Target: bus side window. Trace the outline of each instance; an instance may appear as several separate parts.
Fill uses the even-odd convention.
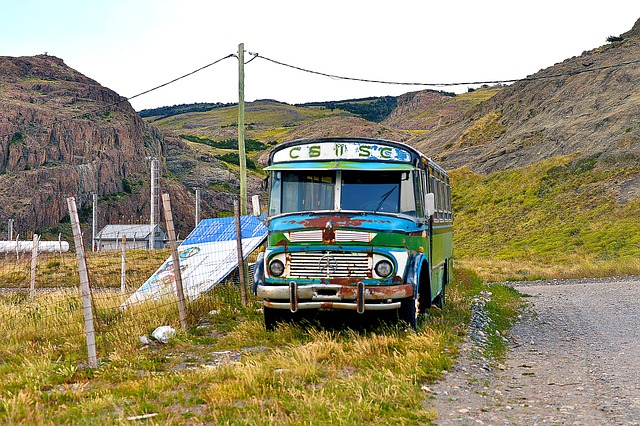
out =
[[[425,217],[425,199],[426,189],[425,172],[422,170],[416,170],[414,177],[415,196],[416,206],[416,217]]]
[[[453,214],[451,204],[451,186],[449,183],[449,177],[447,177],[446,179],[446,183],[447,211],[447,219],[452,220],[453,220]]]

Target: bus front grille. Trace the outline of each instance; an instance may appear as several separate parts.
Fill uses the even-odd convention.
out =
[[[367,253],[322,252],[294,252],[290,254],[290,277],[305,278],[312,278],[317,277],[328,278],[371,277],[371,263],[370,258]]]

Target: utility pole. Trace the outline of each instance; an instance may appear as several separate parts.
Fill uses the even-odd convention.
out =
[[[151,231],[149,235],[149,249],[154,251],[155,247],[155,236],[156,214],[157,207],[158,203],[157,198],[157,158],[153,157],[151,160],[151,180],[150,185],[151,189],[150,200],[150,221]]]
[[[238,145],[240,169],[240,212],[243,216],[247,214],[247,184],[245,142],[244,138],[245,124],[244,86],[244,44],[240,43],[238,47],[239,75],[239,91],[238,114]]]
[[[196,188],[195,191],[195,203],[196,201],[195,210],[195,227],[197,227],[200,221],[200,189]]]

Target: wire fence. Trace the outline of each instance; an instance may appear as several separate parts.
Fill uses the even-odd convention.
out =
[[[0,328],[3,340],[3,351],[11,351],[34,345],[47,348],[46,352],[74,362],[84,362],[87,356],[86,319],[78,257],[75,250],[39,253],[31,247],[29,251],[0,253]],[[95,343],[99,358],[109,357],[111,345],[123,339],[137,339],[150,334],[153,328],[167,324],[177,330],[180,326],[176,286],[176,273],[170,249],[154,250],[127,249],[126,240],[114,250],[97,252],[87,251],[84,255],[88,275],[91,311],[95,332]],[[184,244],[177,249],[178,263],[188,289],[186,320],[188,324],[195,325],[202,310],[221,309],[227,296],[217,297],[215,290],[219,284],[238,287],[238,250],[235,244],[216,244],[207,250],[206,244]],[[251,221],[239,221],[243,246],[245,234],[251,232]]]

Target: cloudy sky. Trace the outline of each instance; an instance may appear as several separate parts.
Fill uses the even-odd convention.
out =
[[[237,52],[239,43],[244,43],[245,51],[261,55],[245,65],[245,100],[274,99],[289,103],[348,99],[372,96],[397,95],[411,91],[439,87],[395,85],[341,80],[283,67],[266,60],[262,57],[321,73],[354,78],[393,82],[448,83],[522,78],[554,64],[606,43],[606,37],[629,31],[640,16],[640,1],[542,0],[524,2],[511,0],[448,0],[444,1],[385,0],[261,1],[171,0],[0,0],[0,56],[28,56],[45,53],[62,58],[69,66],[126,97],[131,97]],[[238,102],[238,61],[232,56],[193,75],[130,101],[136,110],[193,102]],[[466,91],[467,86],[444,88],[450,91]],[[245,52],[245,62],[253,57]]]

